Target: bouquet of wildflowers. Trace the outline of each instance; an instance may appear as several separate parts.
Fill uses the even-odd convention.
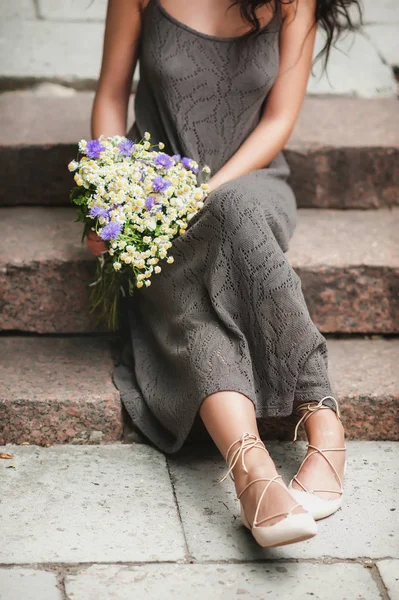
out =
[[[163,152],[164,144],[150,145],[150,134],[146,132],[143,139],[136,144],[122,136],[107,137],[101,136],[96,140],[80,140],[78,157],[68,165],[70,171],[75,172],[74,179],[77,185],[71,192],[70,198],[78,208],[78,220],[84,223],[83,240],[90,230],[95,231],[106,243],[108,251],[98,259],[96,281],[92,282],[91,306],[99,315],[100,320],[114,331],[118,325],[118,306],[121,295],[132,295],[136,287],[150,286],[152,276],[162,272],[160,262],[173,263],[173,257],[169,252],[173,239],[185,232],[189,221],[203,206],[208,187],[207,183],[198,184],[197,176],[200,167],[194,160],[176,155],[171,156]],[[207,181],[210,171],[206,165],[202,170]]]

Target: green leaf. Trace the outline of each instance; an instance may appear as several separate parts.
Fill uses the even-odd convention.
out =
[[[79,186],[72,188],[72,189],[69,196],[70,200],[73,201],[75,197],[79,196],[85,193],[86,189],[81,186]]]
[[[88,211],[86,206],[79,206],[77,209],[77,217],[76,221],[80,222],[84,222],[87,220],[88,216]]]
[[[85,188],[83,187],[76,187],[74,188],[73,188],[70,194],[70,200],[75,204],[79,206],[87,203],[91,196],[91,192]]]

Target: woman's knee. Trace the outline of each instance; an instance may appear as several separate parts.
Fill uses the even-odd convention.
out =
[[[254,202],[254,198],[250,191],[245,189],[239,184],[239,180],[233,180],[222,185],[215,189],[208,197],[209,209],[214,217],[217,221],[224,232],[228,231],[238,236],[242,234],[247,236],[254,232],[257,227],[259,227],[262,220],[264,221],[262,229],[266,236],[268,227],[261,207]]]
[[[207,199],[207,202],[213,213],[220,218],[224,218],[226,215],[230,215],[233,212],[239,212],[240,206],[245,198],[238,188],[231,180],[221,185],[210,193]]]

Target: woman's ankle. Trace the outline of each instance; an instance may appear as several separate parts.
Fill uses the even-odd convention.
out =
[[[236,474],[234,474],[236,491],[239,492],[244,487],[252,481],[259,478],[272,479],[278,475],[277,469],[271,459],[261,464],[248,466],[248,473],[241,470]],[[266,484],[266,480],[264,483]]]
[[[308,440],[310,444],[323,446],[326,447],[343,447],[345,443],[345,431],[341,421],[333,410],[321,410],[314,413],[305,423],[305,429]]]

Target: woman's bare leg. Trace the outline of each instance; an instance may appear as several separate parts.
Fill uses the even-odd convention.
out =
[[[345,447],[345,435],[343,425],[333,410],[320,410],[313,413],[307,420],[305,424],[305,429],[309,443],[321,449],[336,448],[341,448]],[[335,476],[331,468],[323,457],[319,454],[313,454],[305,463],[300,472],[299,479],[304,486],[308,489],[331,489],[329,490],[339,489],[339,485]],[[346,452],[339,452],[326,452],[327,458],[331,461],[343,481],[344,464]],[[319,492],[317,495],[324,499],[337,499],[339,496],[333,493]],[[301,490],[302,489],[294,480],[293,488]],[[309,449],[307,454],[314,450]]]
[[[238,392],[217,392],[209,396],[202,402],[199,413],[204,424],[219,450],[225,459],[228,447],[245,432],[252,433],[259,437],[254,406],[251,400]],[[259,477],[272,478],[278,474],[273,461],[265,451],[258,448],[253,448],[245,453],[245,462],[248,473],[243,470],[241,460],[238,460],[233,470],[237,494],[250,481]],[[289,493],[277,484],[272,484],[269,488],[260,507],[257,520],[279,513],[290,510],[296,503]],[[241,497],[245,512],[250,524],[252,525],[258,500],[267,482],[261,481],[249,487]],[[268,526],[272,525],[284,517],[280,517],[269,521],[263,525]],[[304,512],[302,508],[298,507],[292,512],[297,513]],[[233,449],[239,446],[238,443]]]

